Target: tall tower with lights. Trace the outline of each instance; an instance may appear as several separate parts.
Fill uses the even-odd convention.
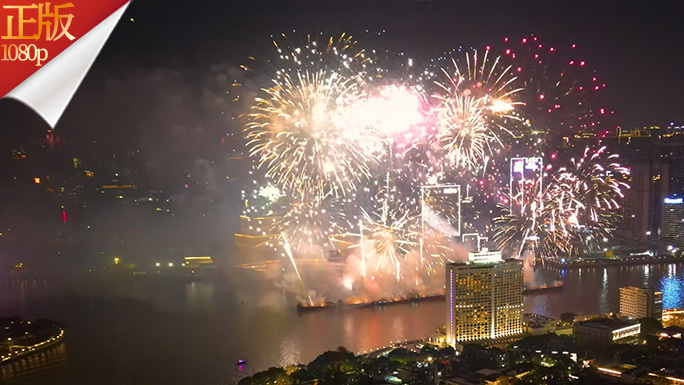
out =
[[[450,263],[446,265],[447,306],[446,317],[446,335],[447,343],[453,344],[460,342],[497,339],[522,333],[523,291],[523,262],[518,260],[502,260],[500,251],[490,251],[484,248],[479,252],[469,252],[469,263]]]

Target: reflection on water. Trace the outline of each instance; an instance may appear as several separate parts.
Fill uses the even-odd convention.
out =
[[[281,365],[286,365],[292,363],[301,362],[301,354],[298,348],[298,344],[295,343],[291,340],[283,340],[281,344],[281,357],[280,361]]]
[[[608,271],[608,268],[602,268],[602,280],[600,285],[600,289],[598,297],[599,313],[605,313],[610,312],[609,299]]]
[[[58,320],[66,325],[66,342],[24,360],[0,367],[0,383],[9,385],[58,384],[149,384],[156,383],[186,385],[233,384],[242,377],[270,367],[310,361],[322,352],[343,346],[356,353],[388,345],[392,341],[421,338],[433,334],[436,327],[444,325],[445,311],[443,301],[428,301],[415,305],[408,304],[373,308],[322,311],[299,314],[282,300],[282,292],[257,290],[250,286],[248,293],[236,293],[236,288],[226,283],[191,283],[179,282],[141,283],[109,286],[83,287],[67,292],[58,284],[42,282],[16,283],[0,282],[0,314],[32,319],[42,317]],[[630,266],[578,269],[533,268],[528,263],[525,267],[525,283],[544,284],[561,278],[565,284],[563,288],[524,296],[525,311],[557,316],[568,311],[583,314],[596,314],[619,310],[619,287],[648,284],[663,291],[664,308],[683,307],[684,285],[683,265]],[[240,368],[234,364],[239,359],[246,359],[248,364]]]
[[[677,274],[677,268],[682,266],[668,265],[667,275],[662,278],[660,282],[661,284],[661,290],[663,293],[663,308],[667,309],[668,308],[682,307],[682,298],[684,283],[681,276]]]
[[[186,285],[185,285],[188,310],[193,311],[209,311],[213,308],[214,296],[214,285],[209,283],[197,282],[192,282]]]
[[[557,317],[563,312],[570,311],[580,314],[601,314],[609,312],[617,312],[619,308],[619,288],[626,286],[640,286],[649,285],[663,292],[663,302],[664,308],[681,307],[684,293],[684,278],[682,264],[639,266],[619,266],[577,269],[568,269],[563,274],[561,269],[549,268],[550,273],[534,272],[538,275],[543,274],[547,276],[557,270],[562,275],[565,285],[562,290],[526,296],[524,300],[526,311],[539,313]]]

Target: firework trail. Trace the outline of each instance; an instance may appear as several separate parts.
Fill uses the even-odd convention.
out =
[[[363,219],[361,223],[361,231],[365,234],[362,238],[363,246],[363,253],[370,253],[370,258],[363,258],[367,260],[375,260],[375,271],[384,270],[394,274],[398,281],[401,277],[401,265],[407,254],[416,248],[418,234],[417,230],[418,216],[407,207],[397,207],[396,203],[389,197],[384,197],[379,211],[370,213],[362,209]]]
[[[325,198],[293,202],[279,220],[273,224],[270,233],[279,234],[283,244],[287,244],[291,254],[323,257],[326,251],[336,249],[330,236],[340,234],[344,229],[339,225],[345,221],[344,214],[340,208],[340,201],[329,195]]]

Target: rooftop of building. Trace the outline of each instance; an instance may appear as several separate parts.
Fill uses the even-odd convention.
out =
[[[499,264],[506,263],[518,263],[522,264],[523,261],[517,259],[512,258],[508,259],[503,259],[499,261],[489,263],[485,263],[479,262],[481,263],[471,262],[448,262],[447,265],[454,266],[459,266],[482,267],[486,267]]]
[[[620,289],[639,290],[650,290],[655,292],[659,292],[656,289],[650,286],[647,286],[643,285],[641,286],[630,286],[620,287]]]
[[[624,286],[620,288],[620,290],[624,289],[633,290],[647,290],[652,292],[655,294],[662,294],[661,290],[656,290],[656,288],[651,286],[647,286],[641,285],[643,286]]]
[[[613,318],[597,318],[578,322],[577,324],[581,326],[601,329],[606,330],[614,330],[635,325],[639,322],[629,320]]]
[[[542,327],[552,322],[557,322],[556,320],[550,317],[544,315],[527,313],[528,314],[523,314],[523,321],[530,327]]]

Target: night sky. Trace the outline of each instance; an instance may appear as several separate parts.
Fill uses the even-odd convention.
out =
[[[288,2],[224,3],[216,1],[176,2],[141,0],[133,3],[126,16],[135,18],[136,23],[125,23],[119,26],[96,66],[112,62],[117,59],[153,66],[176,64],[189,65],[201,68],[216,62],[241,62],[245,55],[258,55],[270,47],[269,35],[296,30],[303,33],[322,31],[330,33],[349,32],[379,48],[387,48],[420,57],[431,57],[458,45],[479,47],[501,41],[506,36],[538,35],[548,44],[558,45],[576,43],[586,59],[610,85],[609,98],[619,115],[619,123],[628,127],[684,120],[684,100],[681,95],[684,83],[681,71],[684,66],[682,15],[684,7],[680,2],[446,2]],[[364,34],[365,30],[386,32],[376,42]]]
[[[135,90],[135,94],[124,94],[131,88],[123,87],[115,97],[107,85],[112,79],[131,82],[135,74],[147,79],[157,71],[169,71],[188,78],[184,82],[192,86],[198,76],[209,71],[212,64],[235,69],[248,56],[265,57],[271,48],[269,35],[294,30],[304,33],[321,31],[331,34],[347,32],[357,36],[365,46],[390,49],[426,60],[458,45],[478,47],[499,42],[506,36],[513,38],[535,34],[548,44],[560,45],[575,43],[587,61],[608,85],[606,92],[608,103],[616,112],[616,123],[625,127],[684,122],[684,102],[680,92],[684,87],[684,54],[681,48],[684,34],[681,22],[684,6],[678,2],[400,2],[264,2],[242,3],[211,1],[190,1],[134,0],[112,35],[56,128],[67,137],[89,132],[88,137],[113,140],[112,130],[125,136],[134,135],[142,140],[167,133],[163,127],[146,135],[140,131],[160,120],[168,120],[162,108],[155,108],[156,93],[165,88],[165,94],[178,85],[159,80],[158,86]],[[13,101],[1,100],[0,105],[1,141],[23,141],[18,136],[43,133],[47,126],[29,110]],[[199,114],[193,117],[199,125],[215,124]],[[220,87],[204,78],[198,87]],[[147,108],[142,108],[137,99],[142,99]],[[149,123],[144,127],[139,126],[141,121]]]

